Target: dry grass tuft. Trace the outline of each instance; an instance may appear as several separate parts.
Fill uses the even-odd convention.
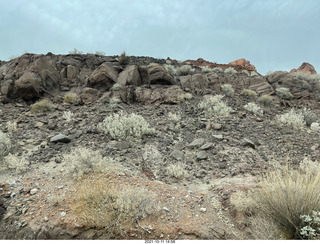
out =
[[[168,176],[171,177],[175,178],[179,180],[181,180],[189,176],[188,172],[184,169],[184,165],[181,163],[176,163],[178,164],[173,164],[169,165],[166,169]]]
[[[119,63],[122,65],[127,65],[130,61],[130,57],[127,56],[125,50],[118,58]]]
[[[75,93],[70,92],[66,94],[65,93],[64,99],[64,103],[73,104],[77,104],[81,101],[80,100],[79,96]]]
[[[39,101],[32,105],[31,110],[31,112],[36,113],[42,113],[50,111],[53,109],[53,105],[51,101],[47,99],[42,99],[44,100]]]
[[[302,239],[300,232],[300,230],[303,226],[302,215],[311,215],[313,211],[319,211],[320,207],[320,172],[318,164],[319,163],[308,160],[304,160],[300,167],[296,169],[294,169],[287,164],[285,165],[277,165],[276,169],[267,173],[261,180],[258,188],[254,193],[253,198],[261,208],[261,212],[271,219],[278,225],[283,236],[290,239]]]
[[[131,225],[141,219],[149,215],[154,214],[157,209],[155,202],[153,201],[154,197],[151,193],[141,187],[135,187],[130,185],[118,186],[112,185],[108,179],[103,179],[93,175],[85,178],[76,185],[77,197],[71,202],[71,208],[79,219],[80,223],[89,228],[105,229],[106,233],[109,238],[121,237],[121,229],[126,226]]]

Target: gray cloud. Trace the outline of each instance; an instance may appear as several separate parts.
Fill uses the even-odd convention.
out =
[[[303,61],[310,62],[320,73],[320,62],[318,56],[320,49],[318,42],[320,35],[317,24],[320,23],[320,2],[316,0],[303,1],[297,0],[278,1],[272,0],[237,0],[219,1],[201,0],[197,1],[185,0],[163,0],[159,1],[141,0],[137,1],[121,0],[110,0],[106,1],[92,0],[67,0],[63,1],[35,0],[18,0],[12,1],[0,0],[2,11],[0,18],[1,39],[0,54],[0,59],[6,60],[13,55],[19,55],[26,51],[34,53],[45,53],[50,51],[54,53],[67,53],[74,48],[86,52],[104,51],[108,55],[116,55],[125,50],[130,55],[142,55],[160,58],[170,57],[180,60],[202,58],[220,63],[227,63],[239,58],[245,58],[251,61],[257,68],[259,72],[264,73],[269,70],[288,70],[298,67]]]

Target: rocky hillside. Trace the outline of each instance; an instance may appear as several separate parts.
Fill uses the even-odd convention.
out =
[[[26,54],[0,65],[1,150],[0,177],[0,239],[239,239],[259,238],[251,224],[239,220],[230,201],[234,193],[255,188],[257,177],[270,167],[270,162],[274,160],[282,161],[290,158],[290,163],[297,166],[306,156],[313,160],[319,160],[319,118],[320,79],[316,74],[303,76],[296,72],[277,71],[265,76],[259,75],[249,61],[242,60],[226,64],[214,64],[202,59],[179,62],[170,59],[162,60],[146,57],[83,55],[56,55],[49,53],[45,55]],[[114,203],[124,202],[133,209],[116,206],[101,212],[119,211],[115,216],[124,216],[125,210],[130,213],[123,219],[113,219],[108,214],[102,222],[97,222],[103,214],[90,219],[80,214],[88,210],[82,199],[91,199],[106,194],[100,186],[119,192],[108,199]],[[298,128],[278,117],[294,110],[303,117],[303,124]],[[132,214],[135,208],[142,212]],[[123,196],[119,201],[111,200]]]

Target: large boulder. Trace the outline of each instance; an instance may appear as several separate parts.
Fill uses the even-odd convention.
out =
[[[23,99],[28,101],[29,100],[40,97],[41,86],[42,86],[41,78],[37,73],[31,72],[25,72],[19,79],[15,81],[14,92],[16,94],[22,98]]]
[[[137,65],[130,65],[132,66],[128,66],[125,70],[120,73],[117,79],[117,83],[118,83],[124,86],[128,85],[132,85],[139,86],[142,84],[142,79],[141,81],[139,70]]]
[[[150,84],[170,85],[174,85],[174,79],[167,71],[164,67],[160,65],[155,63],[152,63],[148,65],[149,79],[150,77]]]
[[[96,69],[93,72],[90,76],[89,78],[88,85],[94,88],[98,89],[102,91],[106,91],[110,89],[117,80],[118,74],[118,72],[116,70],[109,66],[104,63],[103,63]]]
[[[209,81],[206,75],[202,74],[196,74],[194,75],[180,76],[180,82],[182,89],[192,92],[194,94],[199,95],[203,95],[208,87],[209,85]]]

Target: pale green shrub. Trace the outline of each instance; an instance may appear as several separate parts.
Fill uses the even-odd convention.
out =
[[[195,69],[193,68],[189,65],[184,65],[182,66],[177,68],[176,72],[175,72],[177,76],[182,76],[189,75],[195,72]]]
[[[260,116],[264,115],[263,114],[263,110],[258,106],[254,103],[249,103],[245,105],[244,108],[248,111]]]
[[[293,96],[290,92],[289,88],[281,87],[279,88],[277,88],[276,91],[276,95],[281,98],[287,100],[289,100],[293,98]]]
[[[8,132],[9,133],[11,134],[17,131],[18,130],[17,127],[17,122],[15,121],[9,121],[6,123]]]
[[[107,54],[105,52],[101,51],[97,51],[96,50],[95,55],[101,56],[105,56]]]
[[[95,151],[91,149],[83,147],[77,147],[75,148],[74,148],[68,153],[63,154],[63,158],[62,162],[66,171],[66,173],[71,174],[74,178],[79,179],[83,177],[86,174],[90,172],[94,172],[101,171],[105,162],[104,158],[102,156],[100,151]]]
[[[312,211],[312,214],[308,215],[302,215],[300,216],[305,226],[300,229],[300,233],[303,238],[306,239],[320,239],[320,211],[318,212],[316,211]]]
[[[181,114],[179,113],[173,113],[169,112],[168,115],[167,114],[168,119],[177,124],[178,123],[181,121]]]
[[[2,157],[6,156],[9,152],[11,148],[11,141],[9,137],[7,137],[7,135],[0,130],[0,159],[1,161]]]
[[[25,172],[30,164],[30,162],[24,157],[19,157],[16,155],[14,155],[10,153],[5,157],[4,158],[3,163],[5,168],[10,169],[15,169],[15,170],[17,174]]]
[[[74,118],[74,116],[73,112],[69,111],[64,111],[63,116],[62,114],[62,118],[66,120],[67,122],[71,122]]]
[[[113,139],[120,140],[127,140],[136,141],[141,139],[143,135],[148,134],[154,134],[156,129],[151,128],[149,124],[141,115],[137,115],[133,113],[129,115],[122,112],[119,113],[111,115],[106,117],[102,122],[98,124],[98,129],[104,133],[109,134]]]
[[[232,109],[223,102],[222,99],[225,96],[220,95],[210,96],[212,95],[208,95],[203,97],[205,98],[198,104],[198,108],[203,111],[206,117],[209,118],[216,116],[220,116],[225,117],[229,115],[232,110]]]
[[[169,165],[166,169],[168,176],[171,177],[175,178],[179,180],[181,180],[189,176],[188,172],[184,169],[184,165],[181,163],[176,163],[178,164],[173,164]]]
[[[222,93],[228,97],[233,97],[234,95],[234,90],[230,84],[225,84],[221,86],[221,89]]]
[[[212,72],[212,68],[210,68],[207,66],[201,66],[201,71],[205,73],[207,73]]]
[[[276,118],[277,122],[281,125],[287,126],[292,128],[295,129],[299,129],[301,130],[305,128],[306,124],[303,114],[300,112],[298,112],[293,109],[291,109],[290,112],[286,113],[282,115],[277,115]]]
[[[234,74],[239,73],[232,67],[228,67],[230,68],[226,68],[224,71],[225,74]]]
[[[216,67],[212,69],[212,72],[219,73],[223,73],[223,69],[220,67]]]
[[[310,126],[311,131],[316,132],[316,133],[320,132],[320,124],[316,122],[313,122]]]
[[[174,65],[169,64],[165,64],[163,65],[167,72],[172,76],[174,76],[176,73],[176,69]]]
[[[265,94],[258,98],[258,102],[264,106],[271,106],[273,103],[273,99],[271,95]]]
[[[254,72],[256,71],[251,71],[251,72],[250,76],[253,77],[254,76],[258,76],[258,73]]]
[[[241,93],[239,94],[247,98],[252,100],[256,100],[257,98],[257,93],[255,91],[248,89],[243,89]]]
[[[83,52],[78,50],[78,49],[75,48],[71,51],[69,51],[69,54],[83,54]]]

